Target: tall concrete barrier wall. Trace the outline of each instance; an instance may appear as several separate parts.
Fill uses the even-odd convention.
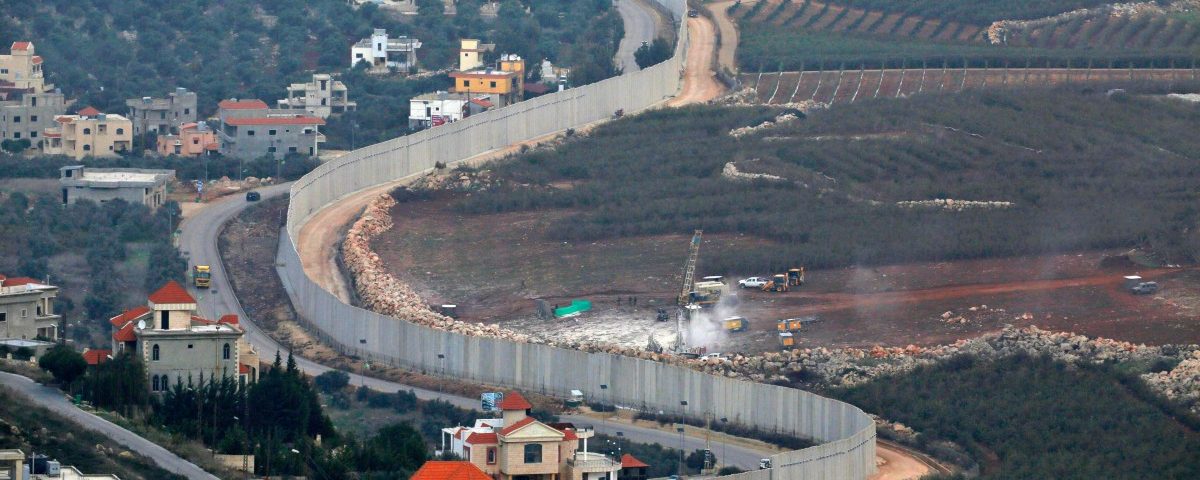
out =
[[[537,344],[518,343],[492,338],[467,336],[434,329],[345,304],[311,280],[304,271],[294,242],[302,224],[316,211],[338,199],[373,186],[428,172],[437,162],[454,163],[497,148],[608,118],[619,108],[632,113],[655,105],[679,90],[688,37],[686,22],[680,22],[675,56],[660,65],[579,88],[563,91],[357,150],[317,168],[293,184],[286,228],[278,249],[277,270],[306,328],[339,351],[429,374],[561,396],[578,388],[592,401],[700,418],[727,418],[731,423],[813,439],[821,445],[772,456],[773,468],[737,475],[738,480],[864,479],[875,470],[875,428],[872,419],[852,405],[799,390],[715,376],[682,367],[616,355],[583,352]],[[656,0],[678,20],[686,18],[685,0]]]

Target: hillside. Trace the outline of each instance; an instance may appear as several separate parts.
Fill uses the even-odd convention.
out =
[[[198,92],[200,114],[212,114],[219,99],[256,97],[270,102],[283,97],[287,84],[305,80],[312,70],[337,73],[348,70],[349,46],[378,28],[385,28],[393,35],[408,35],[424,42],[417,56],[423,69],[436,70],[448,67],[455,61],[458,38],[479,38],[497,43],[498,50],[519,53],[536,70],[542,57],[577,69],[576,84],[588,83],[616,74],[611,61],[621,34],[621,20],[609,3],[589,0],[527,0],[523,3],[506,2],[495,19],[479,17],[477,0],[458,2],[458,16],[443,16],[441,0],[420,0],[420,12],[414,16],[396,16],[369,5],[356,9],[343,0],[281,2],[262,0],[184,0],[165,3],[148,0],[109,2],[94,0],[52,0],[36,2],[4,2],[0,19],[0,44],[6,46],[17,40],[32,40],[45,62],[48,79],[81,105],[92,105],[106,112],[125,112],[124,99],[163,95],[179,86]],[[344,119],[346,125],[359,124],[355,140],[359,146],[402,134],[406,128],[408,96],[449,86],[445,77],[411,82],[400,80],[381,81],[358,75],[345,78],[352,99],[358,100],[361,111]],[[351,129],[332,127],[333,147],[349,147]]]

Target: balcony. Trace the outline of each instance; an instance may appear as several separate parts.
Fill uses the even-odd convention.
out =
[[[620,463],[605,455],[592,452],[576,452],[573,458],[567,458],[567,464],[571,469],[585,473],[592,472],[608,472],[620,470],[621,466]]]

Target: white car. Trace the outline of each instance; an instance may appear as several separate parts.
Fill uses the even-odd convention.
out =
[[[769,282],[769,279],[761,277],[748,277],[750,278],[743,279],[738,282],[739,287],[744,288],[760,288]]]

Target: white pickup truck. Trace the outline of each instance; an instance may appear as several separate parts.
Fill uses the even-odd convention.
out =
[[[750,278],[743,279],[738,282],[739,287],[744,288],[760,288],[764,285],[769,282],[769,279],[761,277],[748,277]]]

